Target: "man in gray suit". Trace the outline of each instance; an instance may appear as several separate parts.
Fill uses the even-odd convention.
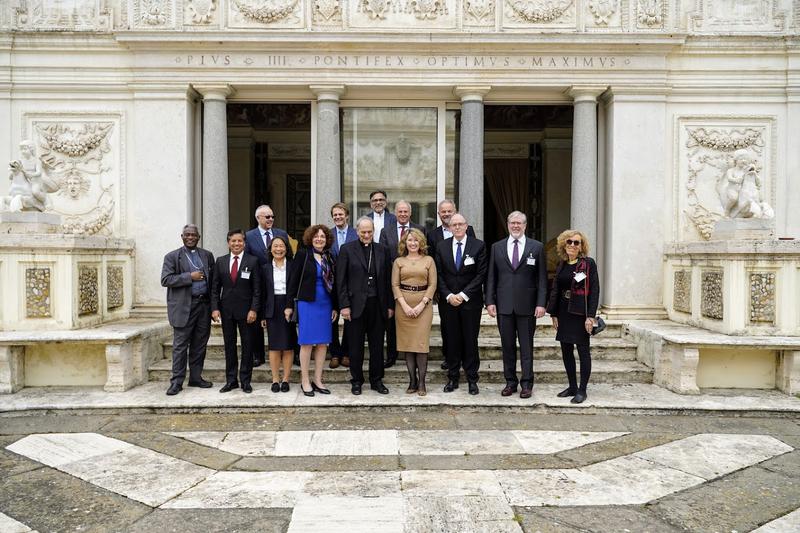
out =
[[[210,388],[214,384],[201,378],[211,324],[210,289],[213,279],[214,258],[211,252],[197,247],[201,235],[196,225],[188,224],[183,228],[181,236],[184,246],[166,254],[163,263],[161,277],[161,285],[167,288],[167,302],[169,323],[173,328],[173,363],[171,383],[166,395],[176,395],[181,391],[186,372],[187,358],[190,372],[188,385],[192,387]]]
[[[489,315],[497,318],[501,341],[506,387],[501,391],[502,396],[509,396],[516,392],[518,383],[521,387],[520,398],[531,398],[533,384],[533,339],[537,318],[544,317],[547,282],[546,262],[543,243],[525,237],[527,219],[525,213],[514,211],[507,216],[509,237],[493,244],[489,264],[486,286],[486,302]],[[516,344],[518,338],[522,376],[518,381],[516,371],[517,350]]]

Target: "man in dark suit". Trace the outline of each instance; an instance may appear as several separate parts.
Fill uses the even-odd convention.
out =
[[[346,244],[341,247],[336,267],[336,283],[341,314],[345,321],[350,321],[348,325],[350,353],[351,392],[355,395],[361,394],[364,379],[363,370],[364,342],[366,334],[370,353],[369,372],[370,388],[382,394],[388,394],[388,390],[382,381],[384,373],[383,358],[383,339],[386,319],[393,317],[394,303],[391,290],[391,263],[389,253],[384,245],[373,242],[373,222],[367,217],[361,217],[356,226],[360,240]]]
[[[331,216],[335,225],[331,228],[333,235],[333,244],[331,248],[331,253],[335,260],[337,259],[341,246],[349,242],[357,241],[358,237],[355,229],[349,226],[349,209],[346,204],[339,202],[332,206],[331,211]],[[332,341],[328,348],[331,354],[329,366],[332,370],[341,365],[349,368],[350,361],[349,354],[349,348],[347,336],[348,322],[344,321],[341,334],[341,342],[338,317],[332,324]]]
[[[493,244],[491,252],[486,285],[486,302],[489,315],[497,318],[501,341],[506,387],[501,391],[502,396],[509,396],[516,392],[518,383],[521,387],[520,398],[531,398],[533,383],[533,339],[537,318],[544,317],[547,282],[546,261],[543,243],[525,237],[526,223],[526,214],[514,210],[507,218],[509,237]],[[516,338],[520,340],[520,359],[522,375],[518,382],[516,371]]]
[[[375,242],[380,242],[380,235],[382,230],[386,225],[396,221],[396,216],[386,210],[387,202],[387,196],[385,191],[379,190],[372,191],[369,197],[370,201],[371,211],[367,216],[373,220],[374,228],[373,230]]]
[[[395,203],[395,221],[387,223],[382,230],[380,234],[380,243],[386,245],[389,251],[392,263],[398,257],[398,245],[403,235],[411,228],[418,229],[424,234],[424,227],[411,221],[412,208],[409,202],[401,200]],[[387,321],[386,334],[387,355],[384,368],[390,368],[395,364],[398,356],[396,338],[396,329],[394,317]]]
[[[228,232],[227,239],[230,253],[218,258],[214,268],[211,298],[212,318],[216,323],[221,320],[223,333],[226,365],[226,384],[219,390],[223,393],[239,387],[237,379],[237,367],[242,390],[247,393],[252,392],[251,382],[252,368],[251,336],[249,328],[256,320],[260,302],[261,283],[259,262],[255,256],[244,253],[245,237],[242,230],[236,229]],[[237,328],[241,342],[241,365],[238,364],[237,349]]]
[[[451,217],[450,226],[454,236],[439,243],[436,256],[438,277],[437,288],[444,312],[440,319],[446,326],[449,338],[448,351],[445,355],[448,368],[448,381],[444,388],[444,392],[452,392],[459,387],[459,368],[463,365],[469,386],[469,394],[476,395],[479,391],[478,385],[479,355],[478,340],[483,303],[483,286],[487,269],[487,250],[484,242],[473,237],[467,237],[467,220],[461,215],[457,213]]]
[[[201,235],[196,225],[188,223],[182,230],[181,236],[184,246],[166,254],[164,258],[161,275],[161,285],[167,288],[167,303],[169,324],[173,327],[172,383],[165,394],[174,395],[181,391],[186,372],[187,358],[190,372],[188,385],[192,387],[209,388],[214,384],[201,378],[210,330],[211,313],[210,300],[211,285],[213,278],[214,257],[211,252],[197,247]]]
[[[246,233],[244,253],[257,257],[260,267],[268,262],[268,251],[273,237],[282,236],[288,244],[290,242],[286,231],[273,227],[274,221],[274,213],[269,205],[261,205],[255,211],[257,226]],[[264,330],[261,326],[261,315],[255,322],[250,325],[253,366],[257,367],[264,364],[266,358],[264,336]],[[290,260],[292,256],[291,246],[287,250],[287,256]]]
[[[454,202],[448,199],[444,199],[439,202],[437,209],[439,217],[441,221],[441,225],[429,232],[426,236],[428,243],[428,248],[429,252],[436,261],[436,257],[438,244],[444,240],[453,236],[449,226],[451,218],[456,213],[456,207]],[[440,328],[442,340],[442,349],[443,353],[447,353],[449,335],[446,330],[446,326],[444,322],[440,322]],[[445,302],[438,298],[438,306],[440,321],[445,311]],[[476,237],[473,227],[468,225],[466,235],[471,238]],[[440,367],[444,370],[448,369],[447,361],[443,360]]]

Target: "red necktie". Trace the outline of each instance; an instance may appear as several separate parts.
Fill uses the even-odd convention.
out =
[[[238,273],[238,256],[234,256],[234,261],[231,268],[230,274],[232,282],[236,282],[237,277]]]
[[[405,235],[406,233],[406,229],[407,229],[405,225],[402,225],[401,228],[401,232],[400,236],[401,240]]]

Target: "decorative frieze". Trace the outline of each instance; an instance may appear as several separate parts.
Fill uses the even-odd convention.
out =
[[[494,26],[495,18],[495,0],[464,0],[463,7],[465,25],[485,26]]]
[[[51,271],[49,267],[31,267],[25,269],[25,298],[26,318],[47,318],[52,316],[51,311]]]
[[[664,22],[667,5],[665,0],[637,0],[637,27],[645,29],[660,29],[664,27]]]
[[[415,30],[421,28],[452,29],[456,27],[456,19],[455,15],[458,10],[457,3],[463,0],[356,0],[348,11],[349,16],[348,25],[352,28],[374,29],[385,28]]]
[[[703,271],[701,274],[701,313],[703,317],[719,320],[723,320],[723,272],[719,271]]]
[[[98,274],[98,267],[91,265],[80,265],[78,271],[78,315],[81,316],[98,313],[99,307]]]
[[[124,305],[124,267],[116,265],[108,265],[106,272],[106,285],[107,307],[108,310],[118,309]]]
[[[217,6],[218,0],[187,0],[186,7],[186,11],[187,23],[198,25],[207,25],[212,23]]]
[[[272,25],[282,23],[281,25],[296,23],[302,24],[302,16],[301,12],[302,6],[298,0],[231,0],[232,8],[240,21],[256,23],[263,25]]]
[[[507,8],[505,13],[513,20],[529,24],[544,24],[551,23],[563,18],[567,18],[570,14],[574,13],[574,0],[506,0],[505,4]]]
[[[174,8],[172,4],[173,0],[134,0],[134,19],[136,28],[161,28],[172,25]]]
[[[594,19],[594,23],[599,26],[608,26],[612,17],[617,11],[619,7],[619,0],[589,0],[588,5],[589,10]]]
[[[691,270],[675,270],[673,277],[673,308],[677,311],[687,313],[691,313]]]
[[[774,324],[776,303],[775,304],[776,276],[775,272],[750,272],[749,277],[750,307],[750,311],[749,315],[750,323],[763,323]]]
[[[698,5],[696,10],[690,13],[689,18],[690,30],[700,32],[750,33],[761,32],[773,32],[782,31],[786,25],[787,13],[780,9],[780,0],[719,0],[709,1],[697,1]],[[791,2],[797,8],[798,2]]]
[[[15,2],[13,27],[22,31],[66,31],[89,32],[106,32],[111,31],[112,19],[110,10],[105,0],[72,0],[68,2],[55,2],[51,0],[27,0],[20,2]],[[4,4],[8,7],[8,1]]]
[[[313,17],[316,24],[326,24],[341,23],[342,17],[342,10],[340,0],[314,0],[313,5]]]

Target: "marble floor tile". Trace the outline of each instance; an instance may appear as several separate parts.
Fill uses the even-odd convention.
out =
[[[398,495],[394,496],[364,497],[303,496],[298,499],[293,511],[288,533],[318,533],[323,530],[327,533],[404,533],[405,507],[403,498]]]
[[[402,490],[404,495],[411,496],[435,496],[439,497],[452,496],[502,496],[503,492],[493,471],[483,470],[462,471],[458,470],[409,470],[401,473]]]
[[[634,456],[710,480],[793,450],[793,448],[770,436],[760,435],[713,434],[700,434],[635,453]]]
[[[4,514],[0,511],[0,532],[7,533],[34,533],[29,527],[14,519],[9,516]]]
[[[399,495],[401,491],[400,472],[384,471],[337,471],[335,472],[314,472],[307,481],[303,489],[304,493],[313,496],[379,497]]]
[[[427,430],[423,431],[399,431],[399,449],[401,455],[457,455],[518,454],[525,453],[515,437],[510,432],[496,431],[449,430]]]
[[[350,456],[391,455],[398,455],[398,445],[397,430],[336,430],[334,431],[287,431],[277,433],[275,441],[275,456]]]
[[[27,436],[9,445],[6,449],[52,467],[58,468],[63,465],[122,450],[133,448],[131,444],[94,433],[58,433],[54,434],[36,434]]]
[[[222,449],[223,444],[229,432],[221,431],[186,431],[184,432],[165,432],[166,434],[180,438],[205,446],[217,449]]]
[[[515,514],[504,497],[457,496],[453,497],[406,497],[406,510],[405,533],[450,533],[477,532],[481,531],[502,533],[509,532],[519,533],[522,531],[518,523],[513,520]]]
[[[784,516],[770,522],[752,531],[752,533],[783,533],[800,531],[800,508]]]
[[[162,508],[256,508],[293,507],[304,490],[305,485],[314,474],[308,472],[285,471],[281,472],[218,472],[162,506]]]
[[[514,430],[513,434],[519,443],[524,453],[533,454],[551,454],[618,437],[628,434],[623,432],[591,432],[569,431],[542,431]]]
[[[612,505],[618,502],[618,495],[609,489],[609,484],[578,469],[543,469],[539,470],[517,470],[497,471],[496,474],[507,499],[512,506],[569,506]]]

